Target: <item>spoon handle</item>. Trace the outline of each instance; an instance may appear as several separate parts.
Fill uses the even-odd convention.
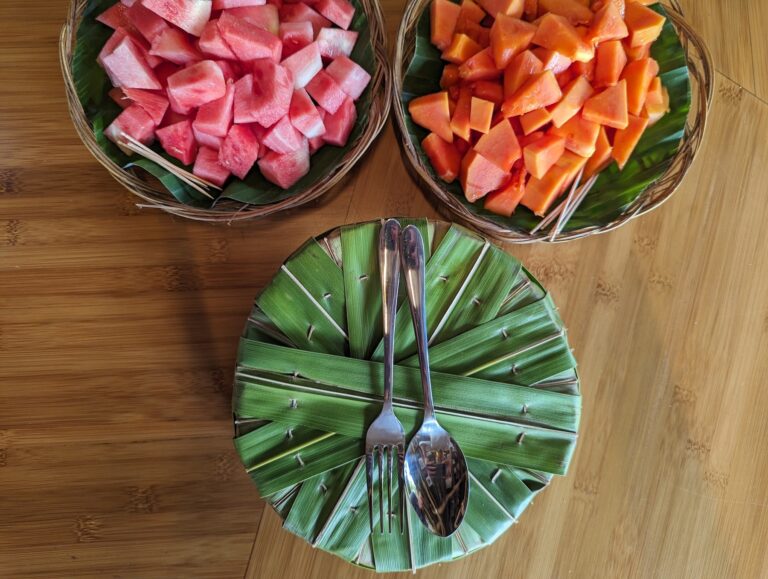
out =
[[[379,262],[383,301],[384,365],[384,409],[392,409],[394,350],[394,331],[400,276],[399,248],[401,231],[399,221],[390,218],[381,228],[379,243]]]
[[[430,375],[427,336],[425,293],[425,269],[424,246],[421,234],[417,227],[410,225],[403,230],[401,241],[401,257],[418,351],[423,388],[424,406],[424,422],[434,420],[434,409]]]

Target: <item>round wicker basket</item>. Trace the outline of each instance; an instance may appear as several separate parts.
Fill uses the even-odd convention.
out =
[[[137,205],[142,208],[155,208],[182,217],[205,222],[228,223],[264,217],[308,203],[326,193],[346,175],[366,151],[380,132],[388,117],[391,102],[392,80],[387,58],[386,32],[380,3],[375,0],[358,0],[367,15],[374,62],[369,89],[371,93],[371,107],[360,116],[364,118],[364,126],[358,137],[335,166],[329,167],[326,175],[306,189],[281,201],[267,205],[252,205],[228,199],[221,199],[211,209],[191,207],[179,202],[155,179],[140,169],[125,169],[113,162],[99,146],[77,94],[72,71],[72,59],[81,18],[89,0],[72,0],[67,18],[60,36],[60,63],[65,83],[68,106],[76,131],[87,148],[100,163],[105,166],[115,179],[142,200]]]
[[[394,114],[398,128],[402,136],[402,151],[410,170],[426,191],[433,195],[441,212],[500,241],[522,244],[540,242],[563,242],[610,231],[660,206],[676,191],[693,161],[703,138],[714,87],[714,69],[711,55],[703,40],[685,19],[678,0],[670,0],[663,5],[680,38],[692,82],[692,98],[691,107],[683,138],[678,151],[665,173],[644,191],[618,218],[600,225],[564,231],[553,239],[549,233],[542,230],[534,233],[522,229],[503,226],[471,211],[435,177],[416,151],[417,144],[408,136],[405,120],[406,111],[399,97],[402,92],[405,73],[413,57],[419,19],[432,0],[412,0],[406,8],[398,34],[393,66],[394,88]]]

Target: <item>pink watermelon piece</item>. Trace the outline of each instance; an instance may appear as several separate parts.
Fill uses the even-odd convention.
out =
[[[280,40],[273,34],[262,29],[250,22],[232,15],[228,11],[224,11],[219,19],[218,26],[222,36],[239,60],[248,61],[265,58],[270,58],[276,63],[280,61],[282,46]]]
[[[322,136],[314,137],[315,138],[308,139],[310,154],[312,155],[325,145],[325,142]]]
[[[237,62],[222,60],[217,60],[216,63],[220,68],[225,79],[228,82],[232,81],[233,82],[237,80],[242,74],[242,69]]]
[[[142,4],[147,8],[169,22],[177,26],[183,30],[195,36],[199,37],[210,18],[212,9],[212,4],[210,0],[142,0]]]
[[[197,145],[192,128],[192,124],[188,119],[159,129],[156,132],[157,137],[166,152],[173,157],[179,160],[185,165],[189,165],[193,163],[197,154]]]
[[[103,59],[107,54],[111,53],[124,38],[130,38],[134,43],[151,68],[155,68],[164,62],[161,58],[149,54],[150,45],[137,33],[132,32],[133,29],[127,28],[118,28],[107,41],[97,57],[97,62],[103,66]]]
[[[167,112],[160,126],[164,127],[179,123],[190,118],[189,115],[174,112],[171,106]]]
[[[221,69],[214,61],[205,60],[188,67],[168,77],[168,91],[179,106],[185,108],[195,108],[224,96],[226,92],[226,83]]]
[[[169,28],[168,23],[162,18],[153,12],[149,10],[140,2],[136,2],[126,11],[126,15],[133,25],[136,30],[150,43],[160,34],[164,31]]]
[[[115,87],[108,92],[108,96],[119,106],[123,109],[128,108],[132,104],[121,88]]]
[[[128,6],[121,3],[117,3],[112,6],[99,15],[96,20],[116,30],[119,28],[131,28],[133,27],[132,23],[127,14]]]
[[[318,45],[313,42],[284,60],[281,64],[292,73],[294,82],[294,88],[304,88],[315,75],[322,70],[323,64]]]
[[[145,145],[149,145],[154,141],[155,133],[155,124],[152,119],[142,108],[137,105],[131,105],[122,112],[104,131],[104,135],[110,140],[116,144],[128,155],[132,155],[134,153],[121,145],[121,136],[125,133]]]
[[[150,54],[159,57],[176,64],[188,64],[202,60],[202,55],[192,43],[189,36],[179,29],[169,27],[156,36],[152,43]]]
[[[159,81],[144,57],[139,47],[129,36],[125,36],[114,48],[110,53],[103,56],[101,61],[112,82],[112,86],[156,90],[161,88]]]
[[[317,36],[317,42],[320,49],[321,55],[324,59],[331,60],[343,55],[349,57],[353,50],[358,38],[358,32],[333,28],[322,28]]]
[[[155,124],[159,126],[162,122],[165,115],[169,107],[169,102],[167,98],[160,94],[138,89],[124,88],[124,95],[134,103],[140,106],[153,120]]]
[[[200,147],[193,170],[193,174],[217,186],[222,187],[230,175],[230,171],[220,164],[218,158],[218,150],[207,147]]]
[[[350,25],[354,16],[355,10],[354,6],[346,0],[319,0],[315,6],[317,11],[326,18],[341,28],[347,30]]]
[[[223,141],[223,138],[207,134],[196,129],[193,122],[193,131],[195,138],[197,142],[200,147],[205,147],[213,149],[217,151],[219,150]]]
[[[210,21],[206,24],[198,42],[198,46],[202,52],[210,56],[223,59],[237,59],[234,53],[224,40],[218,27],[218,18]]]
[[[261,140],[261,144],[267,147],[274,152],[282,154],[294,151],[300,147],[304,141],[304,137],[293,126],[287,114],[271,127],[266,133]]]
[[[319,32],[322,28],[331,26],[331,22],[319,13],[308,6],[304,3],[286,4],[280,9],[279,13],[281,22],[302,22],[307,21],[311,23],[313,28],[313,38],[317,36]]]
[[[168,89],[166,91],[167,97],[169,101],[169,106],[170,110],[177,115],[181,115],[185,118],[191,115],[194,111],[196,107],[186,106],[182,106],[176,99],[173,92]]]
[[[213,4],[212,6],[213,10],[221,10],[242,7],[262,5],[266,4],[266,0],[213,0]]]
[[[285,22],[280,24],[279,33],[279,37],[283,44],[282,57],[285,59],[311,43],[313,39],[313,31],[312,24],[306,20],[302,22]]]
[[[234,84],[229,84],[225,95],[219,99],[202,105],[198,110],[197,115],[193,124],[195,129],[213,136],[224,137],[228,134],[233,118],[234,90]]]
[[[231,9],[226,11],[229,15],[248,21],[256,26],[273,34],[277,35],[279,31],[279,15],[278,8],[272,4],[267,4],[262,6],[249,6]]]
[[[158,66],[154,70],[154,72],[159,81],[163,86],[167,86],[168,82],[168,78],[174,74],[182,70],[182,67],[169,62],[164,61]]]
[[[290,119],[295,128],[310,140],[322,136],[325,132],[325,127],[320,113],[304,89],[299,89],[294,91],[289,113]]]
[[[250,128],[244,125],[233,125],[227,136],[222,143],[218,155],[219,163],[240,179],[244,179],[255,163],[258,157],[259,149],[259,143],[256,137]]]
[[[288,113],[293,92],[293,79],[289,71],[267,59],[253,61],[253,74],[242,77],[235,85],[234,123],[257,123],[268,128]]]
[[[120,0],[122,4],[123,4],[129,7],[133,5],[137,0]]]
[[[326,128],[326,132],[323,136],[324,141],[329,144],[341,147],[345,146],[351,133],[357,119],[357,114],[354,102],[351,98],[346,98],[335,114],[327,114],[322,118]]]
[[[339,56],[326,68],[326,72],[335,80],[344,92],[354,100],[356,100],[361,96],[371,79],[370,74],[358,64],[345,56]]]
[[[306,90],[315,101],[329,113],[335,113],[347,97],[345,93],[334,79],[325,71],[321,69],[306,86]]]
[[[309,146],[307,140],[302,138],[302,143],[300,147],[294,151],[288,153],[282,154],[272,151],[263,156],[258,162],[259,168],[266,179],[284,189],[288,189],[308,173],[310,168],[310,161]]]

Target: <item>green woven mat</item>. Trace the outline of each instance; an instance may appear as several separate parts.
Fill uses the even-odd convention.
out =
[[[363,457],[366,427],[379,412],[383,390],[381,299],[377,254],[380,221],[347,226],[310,241],[288,259],[256,301],[241,340],[233,398],[236,429],[235,445],[247,470],[263,496],[284,520],[284,528],[318,547],[358,565],[382,571],[409,570],[456,559],[492,543],[517,520],[536,494],[545,488],[554,475],[565,475],[575,448],[580,415],[579,378],[563,324],[549,295],[517,260],[475,234],[459,226],[421,220],[400,219],[418,225],[428,246],[426,271],[428,322],[435,402],[441,424],[453,434],[469,461],[470,497],[465,520],[456,535],[443,540],[428,533],[409,506],[406,533],[370,536]],[[396,412],[410,437],[421,422],[421,386],[410,314],[403,291],[397,315],[395,389]]]

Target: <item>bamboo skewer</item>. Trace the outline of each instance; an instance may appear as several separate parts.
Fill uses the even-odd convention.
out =
[[[584,198],[594,185],[598,176],[594,175],[579,189],[574,189],[571,193],[566,201],[566,205],[561,214],[551,234],[550,241],[554,241],[568,222],[574,213],[577,207],[580,205]],[[580,182],[583,173],[583,169],[576,181]]]

